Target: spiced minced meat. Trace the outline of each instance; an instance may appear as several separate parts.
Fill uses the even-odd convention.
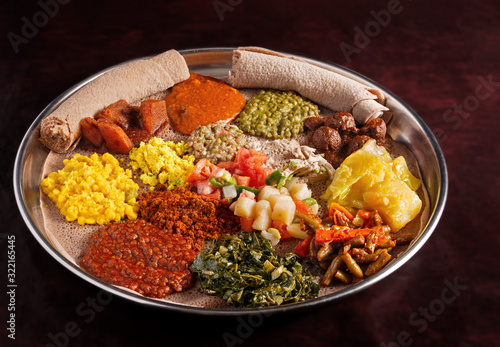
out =
[[[193,243],[190,239],[167,232],[143,220],[128,220],[120,223],[111,223],[101,226],[90,238],[80,263],[82,268],[94,276],[108,283],[129,288],[147,297],[162,298],[176,292],[181,292],[190,288],[194,285],[194,277],[188,268],[198,252],[194,250]]]
[[[225,200],[211,199],[197,194],[184,187],[180,187],[168,190],[161,184],[153,191],[139,195],[137,199],[139,206],[138,218],[145,220],[160,228],[189,238],[193,240],[195,250],[200,251],[205,240],[210,240],[217,239],[222,235],[227,235],[236,233],[240,231],[240,227],[238,217],[233,214],[229,209],[229,201]]]

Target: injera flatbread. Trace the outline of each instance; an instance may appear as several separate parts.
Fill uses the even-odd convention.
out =
[[[80,123],[81,119],[94,116],[105,107],[121,99],[125,100],[130,103],[167,89],[177,83],[189,78],[189,70],[183,57],[176,50],[170,50],[152,58],[134,61],[118,67],[100,76],[81,88],[68,98],[50,115],[42,120],[40,130],[40,140],[48,148],[59,153],[64,153],[76,146],[80,137]]]
[[[385,98],[381,90],[371,88],[339,74],[311,64],[295,57],[288,57],[280,53],[257,47],[245,47],[236,49],[233,53],[233,64],[228,79],[229,83],[236,88],[265,88],[283,90],[293,90],[313,101],[334,111],[351,112],[358,123],[364,124],[373,118],[379,117],[388,109],[383,105]]]

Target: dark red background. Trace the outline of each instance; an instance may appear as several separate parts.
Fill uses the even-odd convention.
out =
[[[378,346],[463,346],[498,345],[500,336],[497,306],[500,291],[498,251],[500,240],[498,228],[499,148],[498,144],[500,96],[500,4],[493,0],[476,2],[458,1],[377,0],[373,1],[326,1],[322,2],[257,0],[187,1],[62,1],[51,7],[52,17],[43,18],[43,5],[56,0],[31,1],[3,0],[0,5],[0,149],[2,154],[0,222],[3,226],[0,232],[0,284],[6,280],[7,235],[16,235],[16,264],[18,288],[16,298],[16,341],[6,339],[7,295],[0,293],[0,335],[9,345],[44,346],[51,343],[50,334],[58,335],[68,324],[79,332],[68,340],[68,346],[225,345],[224,333],[242,338],[233,345],[264,346],[272,345],[325,346],[359,345]],[[12,171],[15,154],[24,133],[44,107],[67,88],[102,69],[130,59],[176,48],[255,45],[299,54],[344,65],[380,83],[407,102],[438,136],[449,170],[449,197],[442,219],[432,236],[416,256],[391,276],[359,294],[306,311],[267,317],[250,331],[241,331],[242,322],[236,319],[185,315],[142,307],[116,297],[91,319],[90,312],[83,315],[76,312],[88,299],[98,298],[99,290],[65,269],[39,245],[23,222],[13,198]],[[24,30],[30,38],[15,47],[9,40],[14,34],[22,37],[24,24],[34,20],[41,24],[35,33]],[[461,286],[453,300],[442,296],[442,291],[453,281]],[[489,89],[480,86],[481,77],[495,82]],[[357,49],[347,57],[341,49],[347,45]],[[359,32],[369,33],[368,39],[361,40]],[[227,6],[217,11],[213,4]],[[373,24],[377,15],[382,24]]]

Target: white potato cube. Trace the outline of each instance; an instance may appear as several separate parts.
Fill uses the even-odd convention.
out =
[[[290,193],[288,189],[284,187],[280,187],[282,188],[279,188],[279,192],[283,195],[290,195]]]
[[[292,203],[293,203],[293,201],[291,197],[287,195],[279,194],[273,194],[269,196],[267,200],[268,201],[270,202],[272,208],[274,209],[275,204],[280,201],[288,201]]]
[[[299,178],[297,177],[293,177],[285,183],[285,187],[290,191],[292,186],[295,184],[299,183]]]
[[[288,233],[293,237],[299,239],[303,240],[307,238],[308,236],[307,232],[306,232],[302,230],[301,231],[300,224],[290,224],[287,228]]]
[[[237,205],[237,201],[235,201],[229,206],[229,210],[234,213],[235,207]]]
[[[238,199],[234,208],[234,213],[236,216],[245,217],[251,217],[253,218],[255,214],[255,209],[256,201],[247,197],[241,197],[241,195]]]
[[[277,188],[270,186],[265,186],[265,187],[261,189],[260,193],[258,195],[258,200],[268,200],[269,196],[275,194],[280,194],[280,192]]]
[[[272,215],[272,220],[280,221],[288,225],[291,224],[294,219],[295,215],[295,210],[296,208],[294,202],[289,197],[289,200],[284,199],[279,201],[274,205]]]
[[[301,200],[312,197],[311,196],[311,192],[306,183],[298,183],[291,186],[290,190],[292,198],[297,200]]]
[[[271,224],[271,219],[272,211],[270,203],[266,200],[261,200],[256,203],[255,208],[255,219],[252,225],[253,229],[262,231],[270,228]]]

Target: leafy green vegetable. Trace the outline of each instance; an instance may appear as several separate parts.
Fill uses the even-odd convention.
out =
[[[292,253],[280,257],[275,253],[270,241],[264,238],[258,233],[250,233],[244,232],[240,235],[226,236],[220,245],[216,245],[210,250],[198,254],[191,266],[191,270],[200,276],[202,283],[203,291],[207,294],[217,296],[238,307],[245,307],[249,308],[275,305],[279,305],[283,303],[296,302],[317,296],[319,292],[319,285],[309,276],[305,275],[296,255]]]

